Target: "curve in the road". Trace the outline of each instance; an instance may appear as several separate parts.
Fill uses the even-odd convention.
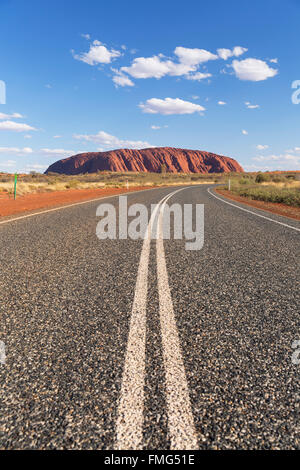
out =
[[[210,191],[210,188],[207,189],[208,193],[215,198],[223,202],[224,203],[236,208],[248,213],[252,214],[256,216],[272,222],[300,232],[300,229],[296,227],[292,226],[276,220],[255,212],[239,206],[223,199],[217,196]]]

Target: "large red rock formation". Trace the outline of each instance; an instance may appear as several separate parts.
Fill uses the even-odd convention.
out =
[[[98,171],[132,172],[161,172],[164,167],[166,171],[172,173],[212,173],[235,172],[243,172],[243,168],[239,165],[237,161],[229,157],[221,156],[208,152],[165,147],[160,148],[151,148],[139,150],[127,149],[121,149],[112,151],[83,153],[58,161],[50,166],[46,172],[54,172],[64,174],[94,173]]]

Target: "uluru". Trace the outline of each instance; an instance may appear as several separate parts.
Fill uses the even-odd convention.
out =
[[[217,173],[240,172],[245,171],[235,159],[205,151],[184,149],[168,147],[157,147],[138,150],[132,149],[121,149],[103,152],[93,152],[83,153],[60,160],[50,166],[46,171],[46,174],[50,172],[71,175],[90,173],[95,173],[99,171],[130,172],[147,172],[160,173],[162,170],[170,173]]]

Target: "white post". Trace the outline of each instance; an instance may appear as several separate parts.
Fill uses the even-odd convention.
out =
[[[127,179],[126,186],[127,190],[129,190],[129,182]]]
[[[228,189],[230,192],[231,188],[231,181],[229,177],[228,184]]]

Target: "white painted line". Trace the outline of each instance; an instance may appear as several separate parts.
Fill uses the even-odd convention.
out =
[[[5,343],[2,341],[0,341],[0,364],[5,365],[6,361],[6,350]]]
[[[171,445],[171,450],[194,450],[199,449],[190,401],[189,392],[181,350],[180,341],[176,324],[167,271],[162,230],[163,213],[165,205],[172,194],[165,199],[161,207],[158,227],[159,235],[157,239],[157,269],[160,319],[162,339],[163,353],[166,384],[166,394],[169,434]]]
[[[147,230],[147,235],[144,241],[139,265],[132,310],[123,377],[119,404],[116,423],[116,448],[119,450],[141,450],[143,446],[144,401],[145,362],[146,346],[146,314],[148,283],[148,269],[151,241],[151,237],[152,225],[155,219],[159,206],[168,196],[167,194],[158,204],[152,214]]]
[[[127,193],[121,193],[114,195],[101,197],[84,201],[62,206],[55,208],[37,212],[6,220],[2,221],[0,221],[0,225],[28,218],[43,214],[57,211],[65,209],[76,206],[99,201],[99,200],[108,199],[125,195],[129,196],[128,195],[145,192],[146,191],[151,191],[159,189],[168,189],[166,188],[150,188],[152,189],[148,189],[139,191],[134,191]]]
[[[300,232],[300,228],[297,228],[287,224],[281,222],[270,218],[252,211],[241,207],[232,203],[228,202],[212,193],[210,190],[211,189],[207,189],[208,193],[217,199],[229,205],[239,209],[245,212],[252,214],[256,216],[278,224],[294,230]]]

